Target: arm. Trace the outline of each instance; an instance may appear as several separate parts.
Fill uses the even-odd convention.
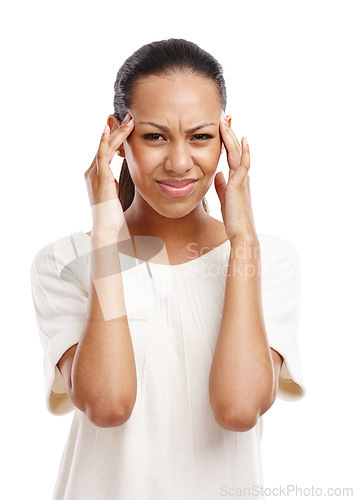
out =
[[[76,406],[85,413],[92,422],[101,427],[110,427],[123,424],[130,416],[136,400],[136,373],[134,353],[125,308],[122,279],[120,268],[117,242],[107,234],[91,236],[91,264],[90,285],[86,324],[81,338],[78,344],[67,351],[64,356],[62,369],[69,395]]]
[[[119,127],[114,121],[115,131],[106,125],[102,134],[98,150],[85,176],[93,219],[93,230],[91,234],[91,251],[89,296],[85,327],[72,360],[71,377],[71,391],[73,399],[78,407],[84,411],[92,422],[101,427],[111,427],[123,424],[130,416],[136,401],[137,381],[134,352],[126,311],[118,247],[119,242],[130,236],[119,199],[119,186],[109,166],[113,156],[133,129],[133,120],[128,121],[129,112]]]
[[[261,265],[259,241],[255,238],[236,237],[231,239],[231,247],[225,292],[224,306],[219,334],[211,366],[209,380],[209,395],[210,403],[216,422],[227,430],[247,431],[255,425],[259,417],[270,408],[276,397],[279,373],[283,359],[278,353],[270,348],[267,338],[262,309],[261,290]]]

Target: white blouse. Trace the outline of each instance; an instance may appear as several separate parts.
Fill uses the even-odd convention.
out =
[[[239,432],[225,430],[215,422],[209,402],[208,385],[209,373],[221,321],[230,248],[230,240],[199,257],[178,265],[166,265],[145,261],[120,253],[125,304],[135,357],[137,376],[137,398],[131,417],[122,425],[110,428],[96,427],[68,398],[64,381],[56,365],[59,359],[68,348],[79,342],[85,321],[90,277],[90,236],[80,231],[45,245],[34,257],[31,269],[32,293],[40,339],[44,353],[45,404],[50,413],[61,416],[74,410],[72,424],[61,459],[53,500],[217,500],[240,488],[251,493],[241,498],[263,498],[259,491],[263,483],[260,443],[262,438],[263,418],[249,431]],[[278,395],[283,400],[294,401],[303,397],[305,393],[297,336],[299,317],[300,257],[290,242],[268,234],[258,234],[261,250],[261,275],[263,311],[269,345],[283,356],[284,362],[280,373]]]

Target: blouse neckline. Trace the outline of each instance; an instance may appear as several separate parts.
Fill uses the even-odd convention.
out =
[[[215,253],[216,254],[220,252],[229,247],[230,242],[229,238],[226,241],[200,256],[182,263],[178,264],[162,264],[149,261],[145,261],[142,259],[137,258],[133,256],[119,252],[119,254],[125,256],[123,257],[132,259],[141,263],[145,263],[149,264],[149,266],[162,269],[162,268],[166,268],[171,269],[171,268],[178,269],[193,265],[197,265],[207,259],[213,258]],[[82,234],[89,238],[92,236],[82,231],[78,232]]]

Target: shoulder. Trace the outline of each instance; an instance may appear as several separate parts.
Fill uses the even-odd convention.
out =
[[[47,243],[38,250],[35,257],[45,255],[58,251],[64,252],[71,248],[73,249],[77,246],[82,246],[88,242],[88,238],[89,234],[81,231],[77,231],[66,235],[62,237]]]
[[[277,236],[266,233],[258,233],[258,237],[261,249],[262,269],[264,266],[264,273],[276,267],[280,270],[290,267],[297,268],[300,266],[300,254],[294,245],[289,241]]]
[[[31,272],[37,271],[37,273],[52,273],[59,274],[61,278],[66,281],[70,281],[70,277],[74,271],[74,274],[81,273],[87,262],[89,256],[90,246],[89,239],[86,233],[79,231],[64,236],[46,244],[39,249],[32,260],[31,268]]]

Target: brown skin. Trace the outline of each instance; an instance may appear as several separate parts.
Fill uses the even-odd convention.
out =
[[[231,117],[227,117],[228,129],[219,123],[222,108],[219,96],[211,80],[184,74],[179,74],[173,77],[151,76],[137,82],[132,105],[128,112],[134,119],[132,130],[122,143],[115,137],[121,122],[111,114],[107,120],[110,129],[111,158],[115,151],[127,160],[131,176],[135,185],[135,195],[132,205],[123,213],[131,235],[151,235],[163,239],[171,265],[185,262],[192,257],[187,245],[194,242],[192,253],[194,259],[196,248],[203,253],[229,239],[236,245],[242,242],[246,232],[255,230],[250,206],[249,181],[241,183],[242,189],[229,189],[225,198],[223,179],[220,173],[215,184],[221,202],[228,198],[228,204],[223,204],[223,214],[238,214],[237,220],[243,223],[236,226],[228,215],[226,224],[215,219],[205,212],[202,206],[202,199],[213,183],[224,142],[227,150],[230,169],[237,169],[242,149],[231,129]],[[243,327],[253,315],[252,306],[255,297],[259,292],[259,282],[243,284],[231,279],[225,299],[225,312],[217,349],[214,357],[211,384],[214,416],[220,425],[230,430],[247,430],[253,426],[260,415],[272,405],[276,396],[278,379],[283,359],[277,352],[267,347],[262,329],[257,332]],[[248,392],[248,388],[260,386],[254,375],[257,367],[248,374],[247,367],[252,366],[252,353],[258,351],[254,361],[259,367],[270,354],[273,369],[267,368],[266,393],[261,391],[257,400],[252,401],[251,413],[246,419],[235,418],[236,412],[230,413],[234,406],[233,401],[241,401]],[[189,177],[199,179],[196,188],[189,196],[181,198],[170,198],[163,194],[155,181],[159,179],[174,178],[179,179]],[[70,380],[71,368],[77,345],[67,350],[57,365],[66,380]],[[238,325],[235,321],[232,304],[235,298],[250,306]],[[231,372],[237,366],[246,372],[242,386],[237,387],[229,378],[236,379]],[[151,125],[141,124],[140,121],[151,121],[169,128],[168,133]],[[214,123],[191,133],[185,131],[202,123]],[[229,357],[237,355],[236,344],[243,349],[242,360]],[[153,140],[144,139],[144,134],[161,134]],[[223,384],[223,392],[215,392],[212,386],[219,387],[218,380]],[[213,137],[201,141],[196,134],[208,134]],[[233,389],[234,400],[226,400],[232,392],[229,386]],[[224,364],[230,367],[227,374],[222,371]],[[239,233],[233,238],[235,230]],[[257,314],[261,311],[257,305]]]
[[[134,120],[134,128],[117,153],[127,159],[130,173],[136,188],[134,200],[131,205],[124,213],[127,224],[132,235],[151,235],[161,238],[165,243],[170,262],[186,261],[181,253],[188,254],[188,243],[198,243],[200,248],[217,246],[227,239],[223,224],[206,213],[202,206],[202,199],[212,185],[222,150],[222,143],[219,128],[219,120],[222,110],[219,96],[210,80],[194,76],[178,75],[174,78],[152,76],[139,80],[135,88],[133,104],[129,111]],[[181,198],[171,198],[163,194],[155,181],[160,179],[173,178],[179,179],[188,177],[198,179],[197,186],[189,196]],[[112,132],[119,127],[119,121],[111,114],[107,122]],[[170,132],[163,131],[153,126],[139,123],[143,121],[151,121],[169,128]],[[184,131],[204,123],[214,123],[191,133]],[[145,134],[160,134],[153,140],[144,139]],[[199,134],[209,134],[211,138],[203,141]],[[196,245],[191,245],[192,252],[195,257]]]

